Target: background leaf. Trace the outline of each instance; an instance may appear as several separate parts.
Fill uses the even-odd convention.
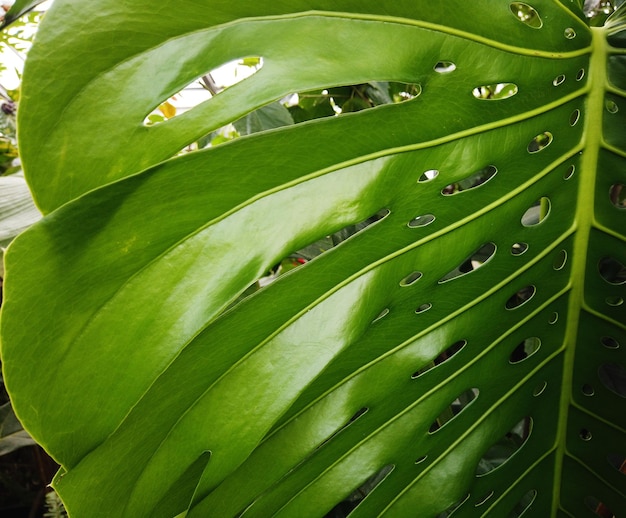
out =
[[[233,123],[240,135],[245,135],[289,125],[294,123],[293,119],[286,107],[279,102],[275,102],[252,112],[242,119]]]
[[[4,455],[19,448],[36,444],[26,431],[23,429],[21,424],[16,417],[9,402],[4,405],[0,406],[0,455]]]
[[[16,0],[11,7],[7,12],[4,18],[0,24],[0,29],[2,29],[9,25],[19,18],[33,9],[40,4],[41,4],[46,0]]]
[[[21,232],[40,219],[41,215],[33,203],[31,194],[25,181],[22,174],[15,174],[10,176],[0,177],[0,246],[7,246],[14,237]]]

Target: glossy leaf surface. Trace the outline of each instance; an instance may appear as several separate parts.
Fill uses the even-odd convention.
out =
[[[73,516],[171,517],[187,511],[187,516],[322,516],[354,508],[349,516],[436,516],[458,506],[454,516],[518,516],[530,506],[537,516],[572,516],[599,503],[612,510],[623,508],[626,494],[624,394],[626,215],[623,191],[626,181],[626,13],[621,7],[602,28],[589,29],[577,2],[446,2],[445,10],[428,1],[393,2],[278,0],[272,3],[213,1],[132,2],[55,0],[27,63],[19,119],[21,151],[29,184],[46,218],[17,238],[7,253],[6,301],[2,311],[2,359],[13,404],[25,427],[63,466],[54,484]],[[419,84],[419,95],[408,101],[274,129],[197,152],[174,156],[191,142],[289,94],[378,81]],[[263,58],[259,71],[190,111],[154,126],[143,125],[146,115],[180,89],[221,64],[250,56]],[[349,227],[361,231],[248,297],[240,295],[283,259]]]

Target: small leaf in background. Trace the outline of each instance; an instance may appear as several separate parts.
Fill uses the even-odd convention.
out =
[[[24,429],[15,415],[10,403],[0,406],[0,456],[7,454],[22,447],[35,445],[36,443]]]
[[[2,6],[6,13],[0,25],[0,30],[6,27],[22,16],[47,0],[17,0],[7,9],[6,5]]]
[[[332,116],[336,114],[331,102],[331,98],[328,91],[307,91],[298,94],[298,103],[288,108],[293,118],[296,123],[318,118]]]
[[[21,174],[15,174],[8,176],[0,177],[0,246],[5,247],[11,242],[14,237],[29,227],[41,218],[41,214],[35,206],[26,182]]]
[[[257,67],[261,65],[261,58],[259,57],[248,57],[241,60],[241,64],[245,66],[252,67]]]
[[[146,125],[150,126],[148,125],[158,124],[165,121],[166,119],[163,115],[156,113],[152,113],[147,116]]]
[[[280,102],[273,103],[262,107],[245,116],[245,117],[232,123],[240,135],[247,135],[294,124],[294,120],[288,109]]]

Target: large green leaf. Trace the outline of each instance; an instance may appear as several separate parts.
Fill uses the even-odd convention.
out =
[[[21,152],[34,198],[48,216],[16,239],[6,255],[7,278],[1,325],[4,375],[18,417],[63,467],[53,483],[73,516],[255,516],[341,516],[356,505],[350,516],[435,516],[462,502],[454,516],[519,516],[529,505],[536,516],[587,516],[626,506],[624,381],[626,225],[626,11],[620,7],[602,28],[589,29],[577,1],[534,0],[528,3],[447,1],[444,8],[431,1],[277,0],[268,5],[249,1],[103,1],[56,0],[45,20],[26,67],[19,121]],[[422,94],[409,101],[271,130],[198,152],[170,158],[194,140],[288,94],[377,81],[420,83]],[[190,82],[224,62],[262,56],[262,70],[187,113],[151,127],[142,123],[148,113]],[[242,300],[240,295],[282,259],[335,232],[367,220],[374,224]]]

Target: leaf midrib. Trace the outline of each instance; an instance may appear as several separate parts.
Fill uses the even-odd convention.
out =
[[[605,90],[608,80],[606,67],[610,47],[606,41],[606,29],[592,27],[592,51],[590,56],[588,85],[590,85],[582,141],[584,145],[574,223],[576,231],[574,237],[571,275],[572,285],[568,307],[568,321],[564,337],[565,348],[561,396],[558,412],[558,425],[556,437],[557,450],[556,454],[552,506],[552,516],[556,516],[558,510],[562,510],[560,497],[563,474],[563,461],[567,453],[567,444],[569,407],[572,403],[572,389],[574,365],[579,324],[581,310],[584,306],[584,292],[589,241],[592,227],[596,227],[594,200],[597,168],[600,150],[604,145],[602,136]]]

